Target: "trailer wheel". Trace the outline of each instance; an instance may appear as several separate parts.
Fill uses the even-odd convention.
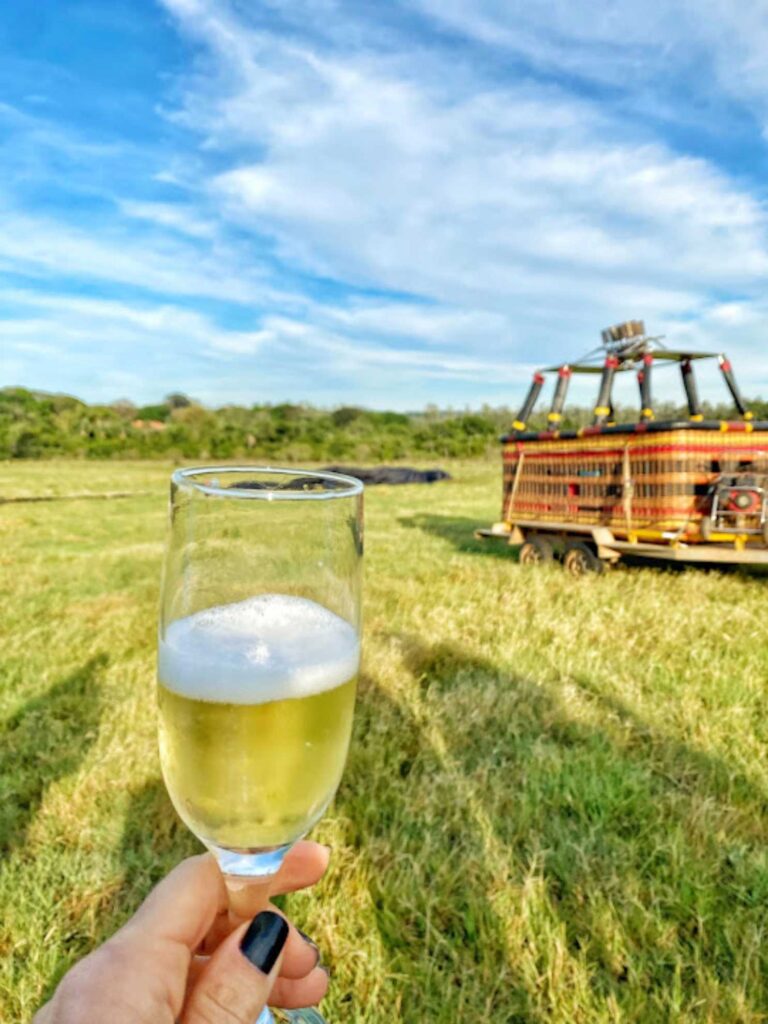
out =
[[[520,549],[519,558],[520,565],[534,565],[552,562],[554,558],[554,550],[550,541],[543,537],[537,536],[533,536],[524,542]]]
[[[713,528],[712,516],[706,515],[702,517],[700,524],[700,535],[703,541],[706,543],[710,541]]]
[[[573,577],[580,577],[592,572],[600,574],[604,571],[604,564],[586,544],[577,541],[568,545],[563,561],[565,570]]]

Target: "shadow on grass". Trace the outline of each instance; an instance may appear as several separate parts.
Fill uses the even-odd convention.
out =
[[[87,948],[77,950],[74,955],[69,950],[58,962],[43,986],[41,1004],[51,998],[55,989],[65,972],[71,968],[76,960],[111,937],[137,909],[153,887],[180,861],[190,855],[201,852],[200,845],[182,824],[170,802],[161,779],[153,779],[130,793],[121,840],[115,855],[123,874],[123,882],[104,899],[98,917],[98,927]]]
[[[474,536],[474,530],[489,525],[467,517],[459,517],[429,514],[417,514],[400,517],[398,521],[401,526],[412,529],[418,529],[450,542],[458,551],[517,561],[517,547],[512,547],[503,539],[479,539]]]
[[[28,701],[0,727],[0,853],[6,854],[25,845],[27,830],[38,810],[49,786],[75,771],[82,762],[97,737],[101,709],[99,680],[108,662],[107,653],[99,653],[41,695]]]
[[[201,845],[179,818],[171,802],[162,779],[154,778],[132,791],[126,811],[122,836],[116,855],[123,872],[123,881],[115,900],[119,908],[116,914],[118,924],[131,915],[153,887],[184,858],[203,852]],[[114,931],[115,923],[114,918],[110,926]]]
[[[768,794],[743,772],[735,769],[722,760],[695,749],[676,739],[664,736],[649,726],[631,710],[630,706],[614,694],[605,694],[588,678],[579,675],[574,681],[606,714],[621,723],[625,735],[629,740],[634,756],[644,759],[670,785],[678,792],[696,794],[703,799],[715,799],[728,807],[749,802],[759,812],[753,823],[758,829],[763,828],[765,841],[768,845]]]
[[[338,802],[350,821],[350,839],[365,861],[380,940],[392,979],[392,1008],[404,1021],[499,1020],[514,1022],[576,1019],[563,1011],[575,977],[586,986],[589,1002],[569,1004],[586,1020],[602,1020],[610,1002],[634,1021],[654,1020],[699,1019],[697,1005],[719,1021],[758,1021],[768,1005],[768,954],[761,939],[768,892],[768,817],[765,793],[726,763],[665,735],[593,685],[576,681],[606,714],[606,729],[574,719],[557,694],[449,644],[429,645],[414,637],[393,638],[420,694],[412,702],[393,698],[372,678],[363,681],[355,743]],[[490,896],[501,884],[509,887],[509,906],[517,906],[514,928],[524,936],[511,955],[508,921],[497,912]],[[535,903],[519,907],[534,867],[541,887]],[[497,877],[499,863],[508,865],[506,883]]]
[[[698,563],[670,562],[629,555],[624,555],[619,565],[629,569],[645,569],[650,571],[672,573],[710,573],[720,576],[734,576],[746,579],[760,579],[764,580],[768,578],[768,566],[757,564],[730,564],[713,562],[709,563],[704,562]]]
[[[488,896],[498,881],[486,858],[486,836],[460,813],[461,798],[454,789],[446,754],[431,741],[425,721],[415,710],[386,692],[371,675],[361,678],[354,739],[347,768],[335,805],[349,822],[347,840],[365,866],[370,902],[374,912],[378,943],[386,962],[384,1006],[379,1004],[380,1018],[410,1022],[493,1020],[494,994],[503,988],[504,1024],[520,1024],[533,1018],[525,988],[508,989],[506,973],[506,923],[495,911]],[[341,1001],[354,1011],[355,995],[349,992]],[[442,790],[447,804],[435,798]]]

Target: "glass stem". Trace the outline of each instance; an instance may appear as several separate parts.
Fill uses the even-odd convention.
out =
[[[233,923],[239,923],[245,920],[250,920],[267,907],[270,900],[272,881],[272,876],[260,877],[248,877],[228,875],[224,874],[224,878],[229,898],[229,910],[230,918]]]

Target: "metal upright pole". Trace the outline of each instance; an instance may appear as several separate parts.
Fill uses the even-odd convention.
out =
[[[641,410],[640,417],[641,421],[649,421],[654,419],[654,415],[652,406],[651,387],[651,371],[653,363],[653,355],[647,352],[643,357],[643,367],[638,372],[638,379],[640,394],[640,400]]]
[[[686,358],[681,363],[681,371],[682,379],[686,394],[689,412],[689,419],[694,422],[699,422],[703,419],[691,360]]]
[[[516,419],[513,423],[513,429],[517,431],[522,431],[526,429],[527,421],[535,405],[541,391],[544,381],[544,377],[540,372],[534,373],[532,382],[529,391]]]
[[[718,361],[722,374],[738,412],[744,419],[749,420],[753,419],[753,414],[749,411],[746,408],[738,386],[734,376],[731,363],[724,354],[718,355]]]
[[[572,373],[571,369],[568,365],[564,365],[559,368],[557,381],[550,411],[548,414],[548,423],[555,429],[562,417],[562,413]]]
[[[603,425],[610,415],[612,406],[611,397],[613,379],[620,360],[615,356],[610,355],[606,358],[602,374],[598,399],[594,411],[593,425]]]

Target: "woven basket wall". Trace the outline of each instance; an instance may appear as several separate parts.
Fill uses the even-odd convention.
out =
[[[673,429],[651,434],[618,434],[552,439],[522,440],[510,438],[503,446],[503,498],[502,517],[505,521],[534,520],[608,526],[620,533],[628,529],[679,530],[688,526],[697,534],[697,523],[709,509],[708,491],[713,481],[722,473],[745,471],[768,474],[768,431],[741,432]],[[521,455],[524,459],[518,475],[517,471]]]

